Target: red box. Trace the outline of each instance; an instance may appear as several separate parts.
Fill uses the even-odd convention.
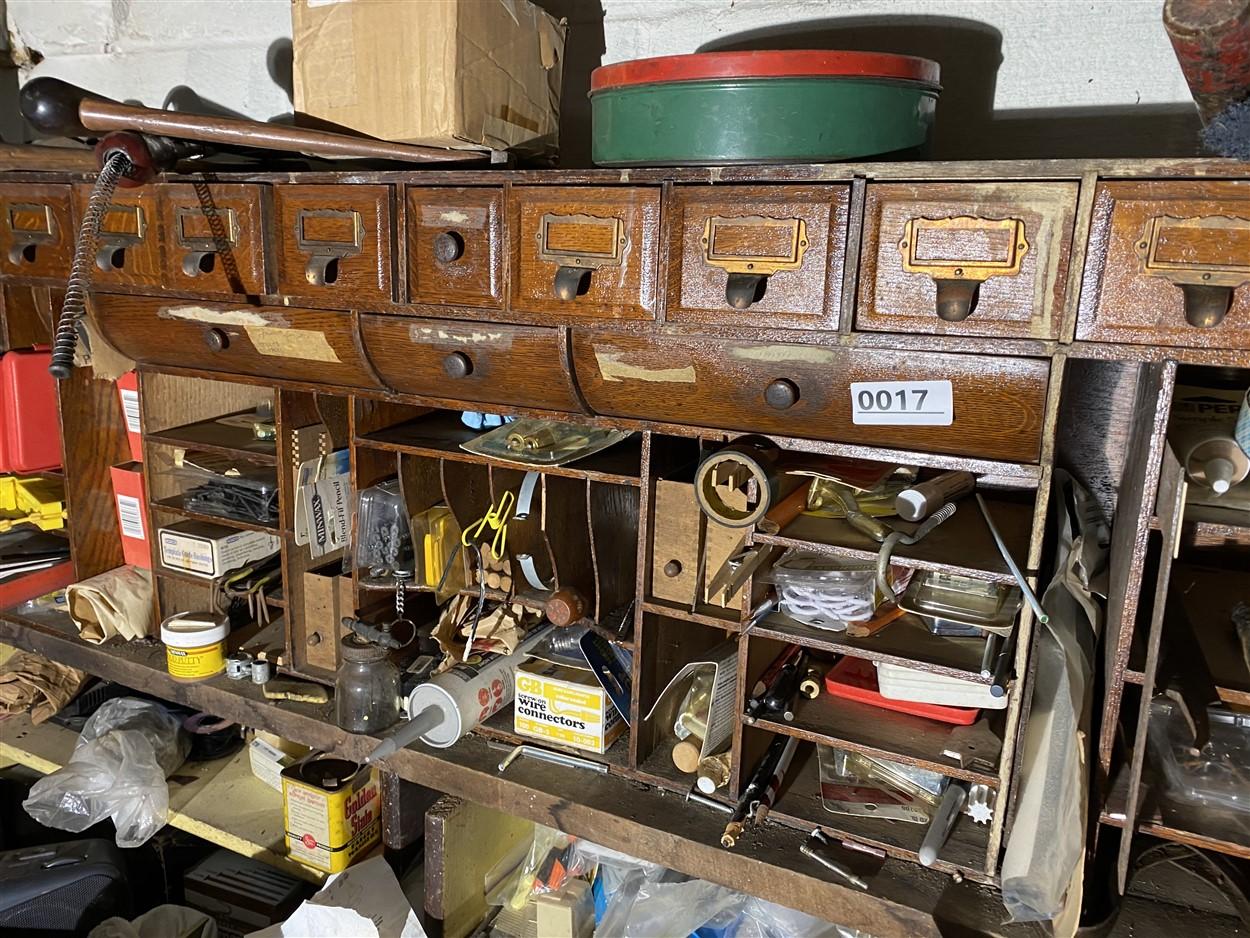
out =
[[[60,422],[55,381],[48,372],[51,354],[46,350],[22,350],[9,352],[0,357],[0,473],[26,473],[58,468],[61,464]]]
[[[21,575],[0,583],[0,608],[8,609],[27,601],[70,585],[75,579],[73,565],[69,560],[48,568]]]
[[[141,462],[130,462],[111,467],[110,471],[115,498],[115,507],[120,527],[124,558],[127,564],[147,569],[152,569],[150,541],[148,536],[149,518]]]
[[[879,693],[876,671],[871,662],[860,658],[844,657],[825,675],[825,689],[832,696],[867,704],[892,711],[905,713],[956,725],[968,725],[975,722],[980,712],[979,708],[967,708],[889,699]]]
[[[131,371],[119,377],[116,382],[127,432],[127,437],[132,461],[142,462],[143,456],[139,403],[138,377],[137,372]]]

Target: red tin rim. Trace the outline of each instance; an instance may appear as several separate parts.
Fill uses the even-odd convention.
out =
[[[938,85],[940,69],[938,62],[918,57],[887,53],[822,50],[798,50],[794,51],[748,51],[697,53],[632,60],[596,68],[591,75],[591,92],[634,85],[716,79],[812,77],[874,78],[915,81]]]

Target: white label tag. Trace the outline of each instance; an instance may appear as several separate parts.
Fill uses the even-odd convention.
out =
[[[127,429],[131,433],[139,434],[140,430],[139,399],[137,390],[121,389],[119,391]]]
[[[132,496],[117,494],[116,501],[121,529],[124,537],[143,540],[145,536],[140,501]]]
[[[952,383],[948,380],[932,381],[907,381],[855,382],[850,385],[853,423],[859,425],[911,425],[948,426],[953,423],[953,398]]]

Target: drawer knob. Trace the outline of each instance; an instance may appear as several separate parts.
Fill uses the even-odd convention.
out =
[[[229,337],[223,330],[216,328],[208,328],[204,334],[204,340],[207,347],[214,352],[220,352],[226,350],[229,345]]]
[[[675,578],[681,574],[683,567],[679,560],[671,559],[663,566],[663,573],[670,578]]]
[[[742,310],[746,309],[763,298],[767,283],[767,276],[755,274],[729,273],[725,293],[729,306],[735,309]]]
[[[587,292],[589,288],[592,271],[587,268],[563,266],[558,268],[554,280],[553,289],[557,298],[562,301],[570,301]]]
[[[445,357],[443,361],[443,368],[447,375],[454,379],[461,379],[473,374],[473,364],[469,356],[462,352],[453,352]]]
[[[449,264],[458,260],[463,256],[465,247],[464,239],[460,233],[452,229],[438,234],[433,241],[433,252],[436,261],[442,264]]]
[[[769,384],[765,390],[764,397],[767,404],[775,409],[782,410],[792,407],[800,398],[799,389],[795,383],[787,379],[776,379]]]
[[[979,293],[980,281],[945,279],[936,279],[936,312],[940,319],[947,322],[960,322],[968,318],[976,307]]]

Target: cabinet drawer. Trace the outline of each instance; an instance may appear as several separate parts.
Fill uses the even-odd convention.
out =
[[[677,187],[665,203],[668,252],[666,318],[671,321],[700,321],[771,327],[837,329],[846,239],[849,189],[848,185],[791,187]]]
[[[509,192],[513,264],[511,280],[512,309],[523,312],[549,313],[572,318],[654,319],[655,307],[659,202],[659,189],[625,188],[517,187]]]
[[[93,297],[96,320],[103,334],[117,349],[138,362],[310,382],[370,388],[382,387],[359,348],[351,313],[335,311],[293,308],[265,308],[219,304],[193,304],[186,301],[106,294]]]
[[[292,297],[314,298],[319,302],[336,303],[346,306],[356,301],[392,301],[392,234],[391,187],[383,185],[341,185],[275,185],[274,196],[277,227],[275,239],[276,280],[279,292]]]
[[[1013,461],[1034,462],[1039,456],[1049,368],[1047,360],[918,353],[732,341],[693,337],[606,336],[575,333],[573,346],[576,381],[593,412],[599,414]],[[949,426],[893,426],[856,423],[852,410],[852,382],[903,381],[950,381],[954,418]]]
[[[150,186],[139,189],[118,189],[101,220],[92,276],[93,283],[135,286],[161,286],[163,270],[160,231],[159,190]],[[76,217],[82,219],[93,187],[81,184],[75,186]]]
[[[562,354],[562,332],[552,328],[413,318],[382,315],[362,315],[361,328],[365,350],[384,383],[398,391],[429,397],[568,411],[582,411]]]
[[[1081,293],[1077,338],[1085,340],[1198,347],[1250,348],[1250,183],[1237,181],[1151,181],[1100,183],[1096,194],[1089,251]]]
[[[259,295],[267,292],[264,264],[264,221],[267,190],[257,185],[239,184],[171,184],[160,187],[162,203],[161,213],[165,235],[165,286],[172,290],[210,295]]]
[[[0,184],[0,273],[20,277],[67,279],[73,258],[76,231],[72,219],[70,186],[57,185]]]
[[[444,188],[408,187],[407,192],[407,242],[409,303],[496,308],[502,308],[502,249],[503,197],[501,188]]]
[[[856,327],[862,330],[1053,339],[1059,337],[1078,186],[1074,183],[951,183],[947,184],[870,184],[867,189]]]

